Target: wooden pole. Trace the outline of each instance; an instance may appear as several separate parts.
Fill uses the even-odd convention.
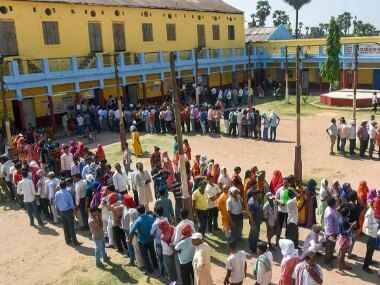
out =
[[[114,71],[115,75],[116,87],[118,106],[118,109],[120,117],[119,122],[119,133],[120,137],[121,149],[123,152],[126,148],[126,133],[125,129],[123,112],[122,107],[122,94],[120,90],[120,82],[118,65],[118,61],[117,54],[114,54]]]
[[[181,185],[183,200],[184,208],[188,210],[192,217],[192,203],[191,198],[189,194],[188,187],[188,179],[186,171],[183,144],[182,130],[181,126],[180,111],[180,104],[178,94],[175,63],[176,61],[176,52],[170,52],[170,65],[172,85],[172,101],[174,112],[177,139],[179,155],[179,170],[181,177]]]
[[[195,85],[195,89],[196,101],[196,105],[199,106],[200,104],[200,96],[198,88],[198,82],[199,72],[198,74],[199,66],[199,56],[200,48],[196,48],[194,49],[194,53],[195,59],[194,57],[195,63],[195,81],[194,79]]]
[[[290,103],[289,92],[289,71],[288,54],[288,46],[286,46],[285,49],[285,94],[286,100],[288,104]]]
[[[359,49],[359,45],[355,43],[353,53],[354,51],[354,63],[353,86],[353,120],[355,125],[355,129],[356,129],[357,113],[357,94],[358,76],[358,63]]]
[[[294,174],[297,181],[301,182],[302,180],[302,159],[301,154],[302,156],[301,149],[301,115],[300,113],[301,109],[300,102],[301,104],[300,83],[300,48],[301,47],[297,46],[296,51],[296,105],[297,127],[297,137],[295,151],[295,155]]]

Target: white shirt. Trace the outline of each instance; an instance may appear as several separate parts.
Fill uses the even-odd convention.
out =
[[[28,178],[23,178],[17,185],[17,192],[19,195],[23,195],[23,202],[26,203],[34,202],[36,193],[35,187],[32,180]]]
[[[216,200],[212,201],[211,198],[213,198],[219,194],[221,192],[219,186],[215,184],[212,185],[208,183],[205,189],[205,192],[208,198],[208,208],[211,209],[217,207],[217,202]]]
[[[292,277],[297,282],[294,284],[305,285],[318,285],[310,275],[306,269],[305,268],[305,263],[307,262],[301,262],[294,269]],[[316,266],[318,272],[321,279],[323,279],[322,270],[320,266],[316,264],[315,266]]]
[[[375,95],[373,95],[372,100],[372,104],[377,104],[378,102],[378,97]]]
[[[119,173],[120,172],[115,171],[112,178],[114,186],[116,191],[120,192],[124,192],[127,188],[127,179],[124,175]]]
[[[287,203],[287,211],[288,213],[287,224],[291,223],[298,224],[298,211],[296,197],[292,199],[290,199]]]
[[[278,204],[278,211],[282,213],[287,213],[287,205]],[[276,200],[282,200],[280,199],[282,194],[282,193],[285,189],[282,185],[281,189],[280,187],[276,193]]]
[[[247,254],[243,251],[238,251],[237,253],[233,254],[230,255],[227,259],[226,265],[226,269],[231,271],[230,280],[229,278],[230,283],[239,283],[243,281],[245,277],[245,270],[246,258]]]
[[[341,126],[341,130],[340,137],[343,139],[347,139],[349,137],[350,133],[350,129],[348,125],[346,124],[342,124]]]
[[[48,179],[47,184],[48,191],[50,200],[54,200],[56,191],[60,181],[59,180],[58,178],[54,178],[52,179]]]
[[[218,184],[225,185],[229,187],[231,186],[231,180],[228,176],[220,175],[218,179]]]
[[[49,193],[48,189],[47,184],[48,179],[45,177],[41,177],[38,182],[37,185],[39,195],[40,193],[40,198],[45,199],[47,199],[49,197]]]
[[[118,109],[114,111],[114,115],[115,119],[118,119],[119,121],[120,117],[120,114]]]
[[[83,126],[84,124],[84,118],[81,116],[79,116],[76,118],[78,126]]]
[[[60,158],[61,164],[61,171],[70,171],[71,174],[71,167],[74,163],[73,159],[73,155],[70,153],[63,153]]]
[[[172,256],[174,253],[174,249],[172,245],[173,244],[174,236],[173,234],[172,239],[170,244],[169,244],[162,240],[161,241],[162,250],[162,254],[166,256]]]
[[[374,211],[373,208],[369,207],[365,214],[365,217],[363,225],[363,232],[368,236],[373,238],[377,238],[377,234],[379,227],[377,220],[374,215]]]
[[[377,135],[377,131],[376,127],[375,127],[372,125],[370,125],[369,128],[369,138],[372,139],[376,139]]]
[[[259,256],[257,262],[258,262],[256,276],[256,280],[258,284],[263,285],[270,285],[272,280],[272,273],[273,257],[272,253],[270,251],[266,251],[264,254]],[[263,259],[267,259],[269,261],[271,270],[267,271],[266,272],[267,269],[261,260]]]
[[[86,197],[86,184],[85,180],[82,179],[75,183],[74,187],[75,193],[75,201],[77,206],[79,206],[80,200],[81,199]]]
[[[270,127],[277,127],[278,125],[279,118],[276,113],[272,112],[270,115],[269,122]]]
[[[14,166],[15,166],[12,160],[10,160],[6,161],[2,166],[2,168],[1,170],[4,176],[5,180],[5,181],[10,182],[11,180],[10,174],[12,173],[11,171]]]

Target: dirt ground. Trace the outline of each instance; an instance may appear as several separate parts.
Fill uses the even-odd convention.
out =
[[[96,269],[94,265],[93,244],[86,236],[79,235],[79,240],[84,244],[77,249],[65,246],[62,229],[49,224],[45,229],[28,227],[27,215],[22,211],[5,204],[0,207],[0,285],[62,284],[161,284],[157,280],[149,278],[135,269],[126,266],[127,260],[111,253],[114,262],[113,266],[103,271]],[[198,153],[207,154],[208,158],[213,158],[231,171],[233,167],[238,165],[245,169],[255,165],[267,171],[269,180],[274,169],[281,169],[285,175],[292,172],[294,159],[295,119],[291,117],[282,119],[278,134],[279,142],[273,143],[243,139],[236,139],[224,137],[214,138],[207,136],[190,136],[189,140],[194,154]],[[355,159],[339,156],[330,156],[328,151],[329,141],[325,131],[331,117],[340,115],[331,111],[322,111],[316,115],[304,117],[302,124],[302,150],[304,179],[314,177],[318,180],[325,177],[331,181],[335,179],[346,182],[351,182],[355,188],[361,180],[366,180],[371,187],[380,187],[380,161],[374,161]],[[353,271],[341,273],[335,269],[331,270],[323,268],[325,284],[349,284],[354,281],[356,285],[367,284],[380,284],[380,278],[374,274],[370,275],[361,271],[362,258],[365,253],[365,244],[360,240],[355,247],[355,252],[360,258],[356,260],[347,260],[353,267]],[[213,258],[213,276],[216,284],[223,284],[225,259],[218,251],[226,245],[211,236],[210,243],[214,249]],[[172,138],[164,136],[149,136],[142,136],[143,146],[151,149],[155,142],[172,153]],[[98,137],[99,141],[105,144],[109,144],[117,141],[117,134],[103,134]],[[249,274],[244,284],[253,284],[252,275],[255,258],[250,258],[248,269]],[[275,285],[278,280],[280,258],[276,258],[276,262],[273,272],[273,281]],[[375,261],[380,262],[380,253],[376,252]],[[301,239],[307,234],[307,230],[301,230]],[[149,160],[142,159],[145,165]]]

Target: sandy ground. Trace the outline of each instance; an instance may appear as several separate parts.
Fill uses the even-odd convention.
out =
[[[61,228],[51,225],[43,229],[29,227],[27,217],[23,211],[2,206],[0,210],[0,284],[8,285],[51,284],[62,284],[61,280],[66,280],[63,284],[81,284],[67,278],[76,271],[89,276],[96,274],[96,270],[93,266],[93,244],[87,237],[79,236],[79,241],[84,242],[82,247],[74,249],[65,245]],[[245,139],[219,138],[212,138],[208,136],[200,136],[188,137],[194,153],[204,153],[210,158],[215,158],[221,165],[225,166],[231,171],[234,166],[239,165],[244,169],[256,165],[261,169],[265,169],[270,177],[273,170],[280,169],[286,174],[291,173],[293,168],[295,132],[295,122],[292,118],[282,120],[278,135],[278,143],[270,143]],[[350,182],[355,186],[363,179],[367,180],[370,186],[380,187],[380,181],[379,177],[380,167],[379,161],[361,160],[338,156],[330,156],[328,152],[329,140],[324,131],[331,117],[338,114],[328,112],[324,112],[312,117],[304,117],[302,127],[302,145],[304,177],[328,178],[330,180],[337,179]],[[323,269],[325,280],[324,284],[369,284],[380,284],[380,277],[363,273],[360,269],[362,260],[348,260],[353,267],[352,271],[343,274],[335,270]],[[223,284],[224,274],[224,260],[213,259],[213,275],[216,284]],[[103,134],[97,138],[105,144],[117,141],[117,134]],[[365,246],[364,242],[357,242],[354,253],[363,258],[365,251]],[[249,262],[249,275],[244,284],[253,284],[252,275],[253,266],[255,259],[251,258]],[[278,259],[274,268],[273,281],[277,283],[279,270]],[[125,280],[121,283],[131,284],[132,283],[145,284],[145,280]],[[378,251],[375,256],[376,261],[380,262],[380,255]],[[304,229],[301,233],[301,239],[307,233]],[[171,151],[172,147],[169,142],[166,149]],[[86,284],[105,284],[95,282]],[[151,135],[142,138],[148,138],[152,139]],[[148,163],[146,158],[143,163]]]

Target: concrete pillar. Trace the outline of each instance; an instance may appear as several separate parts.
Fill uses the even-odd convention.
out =
[[[143,97],[143,103],[145,106],[146,102],[147,93],[146,86],[146,82],[142,82],[141,85],[142,83]]]
[[[219,80],[220,82],[219,85],[221,89],[223,86],[223,71],[220,71],[219,74]]]
[[[56,123],[54,111],[54,105],[53,101],[52,96],[48,96],[48,102],[50,114],[51,120],[51,124],[53,131],[54,131],[56,127]]]
[[[27,129],[27,124],[25,120],[25,115],[23,107],[23,103],[22,99],[15,100],[17,108],[19,112],[20,125],[21,129]]]

